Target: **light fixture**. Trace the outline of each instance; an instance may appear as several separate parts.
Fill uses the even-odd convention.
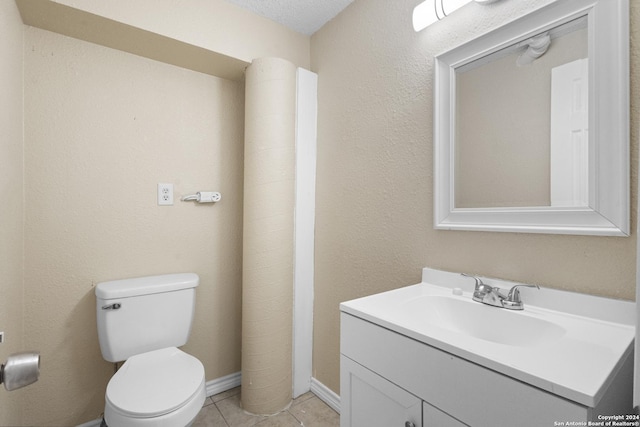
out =
[[[548,31],[539,35],[525,41],[520,44],[522,46],[526,46],[526,50],[519,56],[516,62],[518,66],[524,66],[529,65],[547,52],[551,44],[551,37]]]
[[[414,29],[417,33],[437,21],[442,19],[466,4],[472,1],[482,4],[488,4],[499,0],[426,0],[414,7],[412,20]]]

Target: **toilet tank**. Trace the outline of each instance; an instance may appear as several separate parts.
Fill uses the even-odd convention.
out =
[[[102,354],[105,359],[112,362],[122,361],[134,355],[163,348],[183,346],[187,341],[190,333],[194,313],[195,301],[195,289],[199,283],[199,275],[192,273],[180,273],[118,280],[99,283],[96,288],[98,337]]]

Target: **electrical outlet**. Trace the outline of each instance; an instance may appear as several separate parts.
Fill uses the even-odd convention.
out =
[[[158,183],[157,194],[158,205],[162,206],[163,205],[173,205],[173,184],[163,183]]]

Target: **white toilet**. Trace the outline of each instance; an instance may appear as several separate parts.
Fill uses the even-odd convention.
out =
[[[126,361],[109,382],[106,390],[104,420],[108,427],[181,427],[190,425],[201,409],[206,397],[204,368],[200,360],[176,348],[185,344],[189,336],[194,313],[195,289],[199,283],[199,277],[192,273],[184,273],[145,277],[104,282],[96,286],[98,335],[103,358],[111,362]]]

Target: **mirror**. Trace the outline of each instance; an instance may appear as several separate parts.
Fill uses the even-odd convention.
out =
[[[435,154],[435,229],[446,229],[625,236],[629,233],[629,0],[558,0],[502,27],[436,57],[434,132]]]
[[[580,18],[456,69],[455,151],[454,204],[456,208],[512,207],[541,206],[587,206],[587,180],[584,173],[588,171],[588,98],[588,75],[587,18]],[[537,42],[538,48],[533,55],[530,45]],[[490,157],[482,153],[500,153]]]

